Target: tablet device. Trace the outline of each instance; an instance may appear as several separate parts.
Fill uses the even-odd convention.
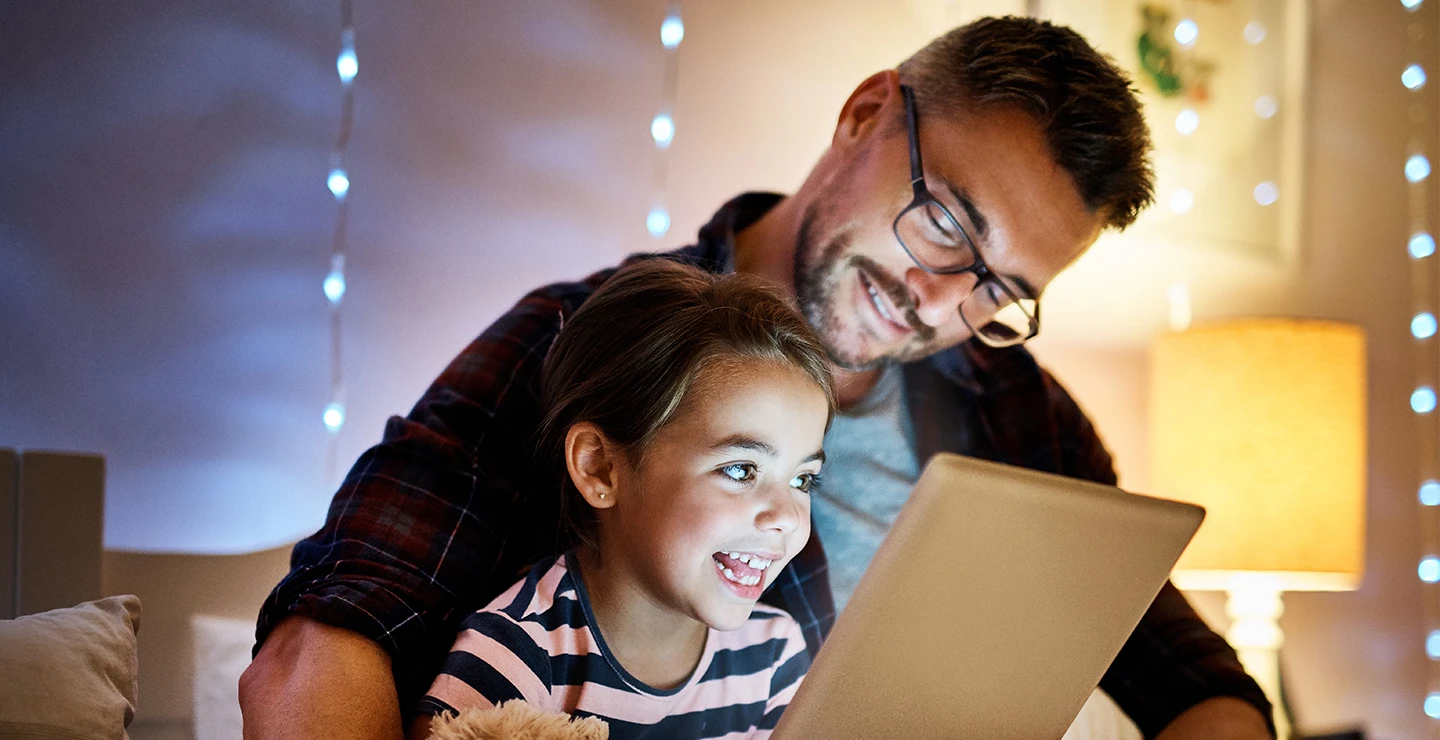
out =
[[[775,730],[773,740],[848,739],[1032,740],[1061,738],[1157,594],[1205,514],[1198,506],[1126,493],[1118,488],[942,453],[931,460]]]

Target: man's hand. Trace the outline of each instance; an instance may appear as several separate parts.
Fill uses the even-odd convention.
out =
[[[246,740],[324,740],[328,738],[364,740],[399,740],[403,737],[398,700],[393,681],[390,658],[380,646],[357,633],[300,617],[289,617],[276,626],[240,680],[239,691]]]
[[[1261,713],[1250,703],[1231,697],[1217,697],[1199,703],[1180,715],[1157,736],[1157,740],[1268,740],[1273,738]]]

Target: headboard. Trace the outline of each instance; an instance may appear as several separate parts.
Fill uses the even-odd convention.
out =
[[[0,618],[12,618],[101,598],[104,506],[104,458],[98,455],[0,449]]]

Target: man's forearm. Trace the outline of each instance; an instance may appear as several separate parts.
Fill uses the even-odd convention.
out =
[[[1201,702],[1181,714],[1158,736],[1157,740],[1268,740],[1273,737],[1263,716],[1253,705],[1237,698],[1229,697],[1218,697]]]
[[[400,740],[403,736],[398,702],[389,656],[379,645],[357,633],[300,617],[291,617],[278,624],[269,635],[255,659],[242,676],[239,687],[245,740],[324,740],[328,738],[366,740]]]

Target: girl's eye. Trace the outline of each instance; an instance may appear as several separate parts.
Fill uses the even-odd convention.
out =
[[[804,473],[797,476],[790,481],[791,487],[804,493],[810,493],[819,483],[819,475],[812,473]]]
[[[737,482],[748,482],[754,479],[756,475],[756,466],[751,463],[732,463],[719,469],[719,472],[726,477]]]

